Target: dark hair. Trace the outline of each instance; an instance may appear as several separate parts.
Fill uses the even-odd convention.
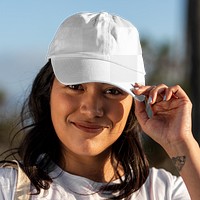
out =
[[[50,111],[50,98],[51,90],[54,78],[55,77],[53,71],[50,60],[40,71],[34,80],[30,94],[23,106],[21,114],[22,127],[19,133],[23,133],[24,137],[19,146],[16,153],[18,154],[23,164],[22,168],[29,178],[39,194],[41,189],[49,189],[52,180],[48,173],[54,169],[54,163],[62,165],[62,158],[64,157],[62,154],[60,142],[56,134],[52,123]],[[124,179],[121,179],[120,184],[108,184],[101,189],[105,191],[119,192],[119,196],[112,199],[120,199],[128,196],[133,192],[138,190],[146,180],[149,172],[149,167],[148,162],[142,149],[141,143],[138,134],[140,133],[139,126],[134,113],[134,108],[132,108],[129,115],[124,131],[118,139],[112,146],[112,160],[117,160],[117,165],[122,165],[124,172]],[[116,163],[112,162],[113,166],[116,170],[116,172],[120,178],[117,168]]]

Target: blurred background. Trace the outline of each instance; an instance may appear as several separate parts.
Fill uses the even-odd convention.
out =
[[[197,120],[200,119],[200,88],[199,90],[200,61],[200,1],[196,0],[172,0],[164,1],[156,0],[152,1],[140,0],[111,0],[107,1],[99,0],[60,0],[56,1],[50,0],[22,0],[18,1],[12,0],[2,0],[0,3],[0,153],[9,147],[10,135],[19,119],[20,109],[29,91],[32,81],[39,70],[46,62],[46,55],[49,44],[61,22],[67,17],[77,12],[86,11],[96,12],[103,11],[107,11],[121,16],[129,20],[138,28],[142,43],[143,53],[147,74],[147,84],[155,84],[164,83],[168,85],[179,84],[184,88],[192,100],[193,104],[193,131],[196,138],[200,143],[200,127]],[[163,167],[172,172],[176,173],[167,156],[160,146],[145,135],[143,137],[144,146],[152,166]]]

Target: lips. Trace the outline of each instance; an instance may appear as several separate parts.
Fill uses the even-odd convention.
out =
[[[102,132],[104,128],[106,128],[105,126],[97,124],[92,123],[78,122],[71,122],[75,127],[82,131],[89,133],[98,133]]]

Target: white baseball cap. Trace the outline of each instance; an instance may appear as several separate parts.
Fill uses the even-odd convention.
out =
[[[106,12],[94,13],[90,13],[78,13],[68,18],[60,25],[54,38],[50,45],[47,57],[51,61],[56,78],[63,84],[68,85],[92,82],[99,82],[111,84],[130,94],[138,100],[142,100],[144,99],[134,95],[132,91],[133,87],[132,84],[139,83],[145,86],[145,72],[139,36],[137,29],[128,21],[118,16],[110,14]]]

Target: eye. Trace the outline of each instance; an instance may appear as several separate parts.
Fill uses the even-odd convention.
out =
[[[110,88],[106,90],[105,93],[105,94],[116,95],[120,95],[124,93],[118,88]]]
[[[77,84],[73,85],[69,85],[65,86],[72,90],[83,90],[83,86],[80,84]]]

